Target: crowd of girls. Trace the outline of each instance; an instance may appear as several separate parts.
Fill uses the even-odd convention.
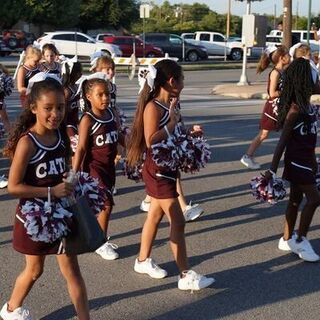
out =
[[[185,223],[198,217],[201,213],[186,215],[186,204],[180,184],[180,170],[193,170],[202,164],[203,159],[197,163],[192,163],[192,148],[202,141],[203,130],[199,125],[194,125],[188,130],[183,123],[179,99],[184,86],[184,77],[182,69],[175,61],[165,59],[152,66],[141,75],[141,88],[131,130],[125,129],[123,112],[116,104],[117,87],[111,81],[115,73],[115,64],[109,57],[99,56],[92,64],[93,75],[82,76],[81,64],[74,58],[58,63],[58,52],[53,44],[47,44],[40,50],[32,46],[27,48],[25,58],[18,71],[17,84],[23,110],[19,119],[12,129],[4,152],[12,161],[9,176],[8,191],[19,198],[14,221],[13,248],[25,256],[25,267],[17,278],[11,295],[0,311],[0,316],[5,320],[31,320],[30,312],[23,305],[24,300],[42,273],[47,255],[56,255],[61,272],[67,283],[70,297],[79,319],[89,319],[88,298],[76,255],[65,255],[61,237],[48,242],[38,238],[31,238],[25,226],[27,201],[39,201],[45,204],[48,198],[57,199],[71,195],[74,187],[65,175],[71,168],[80,175],[84,172],[97,179],[107,195],[103,209],[95,216],[105,235],[105,243],[95,251],[105,260],[118,259],[117,246],[109,241],[108,227],[114,200],[116,154],[126,155],[128,167],[135,168],[143,163],[142,174],[147,194],[148,212],[142,229],[140,249],[133,266],[134,271],[158,279],[166,277],[168,272],[157,264],[152,256],[152,249],[159,225],[164,215],[168,219],[170,246],[179,274],[177,286],[181,290],[199,290],[209,286],[214,282],[214,278],[204,276],[189,268],[185,232]],[[271,130],[281,130],[281,135],[274,154],[270,168],[263,177],[268,181],[274,179],[282,155],[285,149],[285,161],[283,177],[290,182],[290,196],[286,212],[284,232],[278,244],[279,250],[290,251],[307,261],[318,261],[319,257],[314,251],[306,236],[315,211],[320,203],[315,177],[317,165],[315,157],[317,109],[310,103],[310,96],[320,88],[318,75],[315,70],[308,46],[301,45],[295,47],[292,53],[294,60],[291,64],[288,50],[282,46],[267,50],[261,58],[257,70],[260,74],[272,62],[274,66],[269,75],[268,88],[269,98],[265,105],[260,122],[260,131],[240,161],[252,170],[261,167],[252,156]],[[159,151],[171,145],[179,155],[178,159],[169,157],[170,165],[163,166]],[[0,114],[7,131],[11,126],[4,107],[5,94],[0,92]],[[304,194],[307,199],[302,209],[298,231],[294,231],[299,208]],[[79,121],[79,107],[82,100],[82,114]],[[7,75],[6,69],[1,67],[1,72]]]

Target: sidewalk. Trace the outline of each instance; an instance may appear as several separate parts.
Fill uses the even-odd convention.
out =
[[[215,95],[227,96],[232,97],[244,99],[267,99],[268,95],[266,92],[267,84],[266,82],[252,82],[250,85],[238,86],[237,83],[231,83],[214,86],[211,93]],[[320,103],[320,95],[313,95],[310,102],[316,103]]]

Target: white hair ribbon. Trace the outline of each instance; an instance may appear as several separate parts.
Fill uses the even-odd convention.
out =
[[[96,73],[88,75],[89,76],[81,76],[76,82],[77,86],[78,84],[78,89],[76,95],[77,95],[81,92],[82,88],[82,85],[84,81],[92,79],[102,79],[106,81],[108,81],[108,77],[105,73],[101,72],[96,72]]]
[[[267,54],[271,61],[271,54],[277,50],[278,48],[277,46],[273,45],[272,46],[268,46],[265,50],[265,52],[264,50],[265,54]]]
[[[149,65],[148,68],[139,68],[138,75],[138,79],[140,88],[139,93],[143,90],[146,81],[150,89],[150,91],[153,91],[154,87],[154,81],[156,77],[157,73],[157,69],[152,65]]]
[[[40,50],[41,50],[41,46],[39,42],[35,40],[32,45],[34,47]]]
[[[66,59],[62,60],[61,64],[62,68],[61,69],[61,73],[62,75],[66,74],[67,70],[66,72],[66,65],[70,66],[69,67],[69,73],[71,74],[74,64],[75,63],[77,62],[77,58],[75,55],[74,57],[70,59],[68,58],[64,58]]]
[[[102,51],[98,51],[94,52],[91,56],[90,54],[90,63],[91,67],[90,67],[89,71],[91,71],[96,68],[97,60],[101,57],[107,55]]]
[[[40,72],[36,74],[35,74],[29,81],[26,93],[27,95],[31,92],[32,86],[33,88],[34,83],[43,81],[47,79],[47,78],[51,78],[57,81],[61,84],[61,80],[56,74],[52,74],[44,72]]]
[[[293,58],[295,53],[295,50],[301,46],[302,44],[303,43],[298,43],[294,45],[289,49],[289,54],[293,60]]]

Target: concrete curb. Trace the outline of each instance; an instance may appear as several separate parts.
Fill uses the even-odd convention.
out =
[[[225,96],[243,99],[260,99],[265,100],[268,98],[268,94],[266,92],[267,83],[253,83],[249,85],[239,86],[235,83],[230,83],[228,84],[218,85],[212,88],[211,94],[216,95]],[[312,103],[320,103],[320,95],[314,95],[310,98]]]

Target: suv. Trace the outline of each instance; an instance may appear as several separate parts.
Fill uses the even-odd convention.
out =
[[[41,37],[37,40],[41,46],[49,42],[53,43],[56,47],[59,52],[59,54],[71,56],[77,55],[82,56],[88,56],[92,55],[95,51],[102,51],[110,55],[121,56],[122,53],[118,46],[110,44],[97,42],[94,39],[87,35],[79,32],[67,31],[58,31],[56,32],[47,32]]]
[[[145,41],[153,44],[162,49],[164,53],[168,53],[172,57],[177,57],[182,60],[183,54],[182,56],[183,45],[184,43],[185,57],[186,59],[192,62],[202,59],[207,59],[208,57],[207,49],[203,46],[197,45],[192,44],[184,40],[179,36],[174,34],[162,33],[145,33]]]
[[[138,57],[160,57],[164,56],[164,53],[161,48],[151,45],[153,44],[145,43],[145,47],[142,40],[138,38],[131,36],[113,36],[111,37],[104,37],[104,42],[113,44],[118,45],[121,50],[124,57],[130,57],[133,53],[133,44],[135,44],[135,56]]]

